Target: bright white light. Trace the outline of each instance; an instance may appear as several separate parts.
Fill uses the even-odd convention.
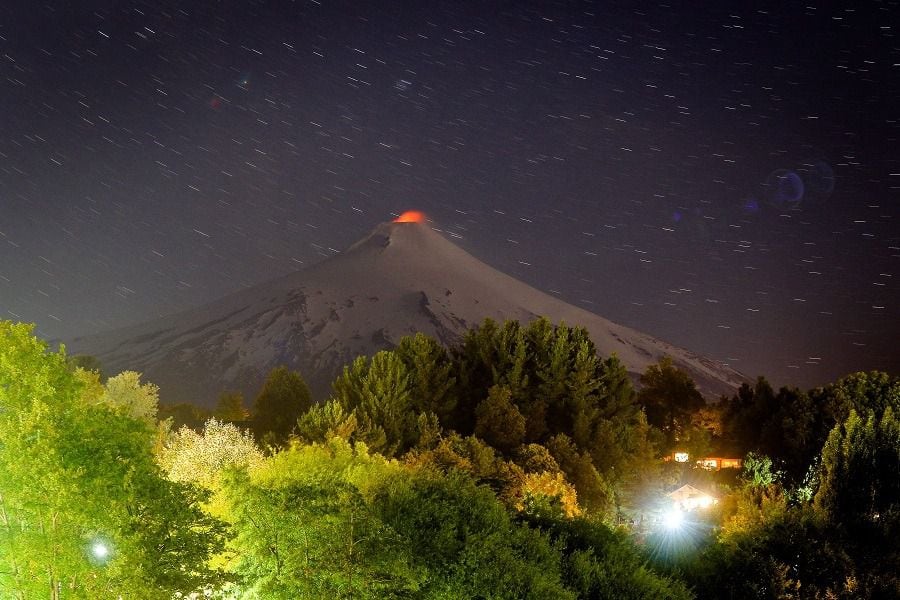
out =
[[[674,462],[684,463],[688,462],[689,458],[689,454],[685,452],[674,452]]]
[[[108,557],[109,553],[109,548],[102,542],[95,542],[91,547],[91,551],[95,558],[102,560]]]
[[[678,507],[674,507],[663,514],[663,523],[665,528],[671,531],[677,530],[681,528],[684,522],[684,514]]]

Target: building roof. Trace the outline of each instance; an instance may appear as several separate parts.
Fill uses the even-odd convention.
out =
[[[677,502],[682,502],[688,499],[702,497],[712,497],[711,495],[688,484],[687,484],[667,494],[667,496]]]

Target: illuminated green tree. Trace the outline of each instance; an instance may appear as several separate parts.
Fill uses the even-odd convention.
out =
[[[243,597],[282,600],[333,598],[388,598],[409,597],[416,589],[423,573],[409,568],[409,549],[397,535],[378,518],[371,506],[371,490],[401,468],[360,448],[354,449],[343,440],[333,439],[329,443],[291,447],[276,454],[248,472],[235,472],[226,481],[225,493],[235,537],[229,546],[235,557],[233,571],[242,579]]]
[[[355,419],[354,440],[363,441],[369,448],[386,456],[393,456],[405,451],[414,445],[418,437],[417,414],[413,405],[409,370],[397,354],[389,351],[381,351],[371,358],[359,357],[343,370],[342,374],[334,381],[332,399],[339,404],[345,414],[352,414]]]
[[[256,444],[251,434],[230,423],[224,423],[213,418],[206,423],[200,433],[184,426],[168,437],[159,453],[158,460],[170,480],[196,483],[207,488],[216,487],[223,471],[229,467],[248,468],[260,464],[263,459],[263,454]]]
[[[431,412],[437,415],[442,421],[447,422],[456,406],[456,399],[454,393],[455,379],[452,375],[452,367],[447,350],[436,340],[421,333],[402,338],[394,352],[405,366],[410,378],[409,382],[412,405],[417,413]]]
[[[155,422],[158,408],[158,387],[153,383],[140,383],[141,374],[133,371],[125,371],[117,375],[109,378],[104,386],[105,390],[100,400],[118,412],[151,423]]]
[[[198,488],[165,480],[152,455],[154,429],[144,418],[134,418],[102,402],[97,403],[96,374],[92,383],[81,371],[70,372],[63,352],[49,352],[43,342],[31,336],[31,327],[0,321],[0,598],[100,598],[105,597],[170,598],[174,592],[188,593],[219,580],[217,574],[207,567],[207,558],[221,546],[221,524],[205,516],[198,507],[206,496]]]

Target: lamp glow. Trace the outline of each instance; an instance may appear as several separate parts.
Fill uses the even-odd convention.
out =
[[[680,529],[684,523],[684,513],[677,507],[673,507],[663,515],[663,524],[666,529],[672,531]]]
[[[107,558],[109,554],[109,548],[102,542],[97,542],[93,543],[91,547],[91,551],[94,557],[99,560],[103,560]]]

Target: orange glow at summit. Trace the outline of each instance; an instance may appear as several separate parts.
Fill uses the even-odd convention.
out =
[[[422,223],[426,221],[426,215],[420,211],[411,210],[403,213],[392,221],[395,223]]]

